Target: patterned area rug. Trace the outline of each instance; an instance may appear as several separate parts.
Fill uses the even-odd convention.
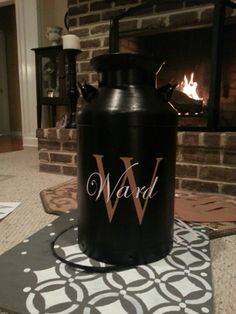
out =
[[[85,313],[102,314],[115,313],[124,314],[131,313],[135,314],[156,313],[213,313],[213,294],[211,274],[211,261],[208,236],[204,227],[192,225],[188,226],[180,222],[175,222],[174,231],[174,242],[172,251],[166,258],[149,264],[126,269],[118,272],[114,271],[106,273],[89,273],[72,268],[61,262],[52,255],[50,243],[58,232],[64,229],[68,229],[58,240],[56,246],[58,253],[69,261],[90,266],[104,267],[104,263],[96,261],[88,257],[80,251],[77,241],[78,231],[74,224],[77,218],[75,210],[63,215],[0,257],[0,271],[1,285],[6,289],[0,289],[0,308],[19,313],[31,314],[42,313],[60,314],[64,313],[71,314]]]
[[[209,230],[209,235],[211,239],[223,236],[235,234],[236,232],[236,198],[228,196],[215,194],[197,193],[180,191],[176,191],[175,200],[175,217],[184,221],[204,224]],[[55,214],[59,215],[69,210],[77,208],[77,179],[74,178],[63,183],[41,191],[40,195],[44,208],[47,213]]]
[[[50,188],[44,190],[40,192],[40,196],[45,210],[48,213],[60,215],[60,214],[72,209],[76,209],[77,207],[77,180],[78,179],[74,178],[72,179],[67,181],[63,183]]]

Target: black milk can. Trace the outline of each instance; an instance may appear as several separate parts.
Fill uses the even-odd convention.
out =
[[[126,266],[144,264],[158,260],[166,256],[172,247],[175,175],[177,113],[168,101],[168,92],[165,88],[155,89],[154,71],[155,66],[152,60],[140,54],[116,53],[96,57],[91,60],[91,64],[98,73],[99,85],[98,92],[93,87],[90,97],[84,97],[89,100],[78,112],[78,234],[79,244],[82,250],[90,257],[107,263]]]

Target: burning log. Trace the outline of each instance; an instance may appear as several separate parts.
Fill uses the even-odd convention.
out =
[[[184,81],[182,82],[181,83],[179,87],[182,90],[175,90],[172,96],[171,101],[171,102],[175,108],[179,113],[179,115],[196,115],[203,114],[204,112],[204,103],[202,98],[200,98],[197,92],[198,83],[194,81],[194,73],[192,72],[189,81],[186,75],[184,77]]]
[[[200,99],[198,100],[191,98],[184,93],[178,90],[174,90],[173,94],[170,101],[171,103],[178,112],[182,115],[193,115],[202,114],[204,110],[203,102],[204,101]]]

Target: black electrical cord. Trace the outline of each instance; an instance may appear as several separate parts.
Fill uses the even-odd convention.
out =
[[[78,263],[76,263],[69,261],[65,258],[59,255],[56,251],[55,246],[58,239],[59,238],[68,231],[73,228],[77,227],[77,225],[73,225],[69,227],[60,232],[51,243],[51,246],[52,252],[54,256],[55,257],[64,263],[71,267],[80,269],[86,271],[90,273],[106,273],[114,271],[121,271],[126,270],[131,268],[131,266],[126,266],[128,267],[122,266],[112,265],[101,267],[103,266],[89,266]]]

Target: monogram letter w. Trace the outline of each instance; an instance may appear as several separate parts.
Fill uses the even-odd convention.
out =
[[[120,177],[112,191],[110,187],[110,172],[106,176],[104,171],[103,160],[102,162],[103,156],[101,155],[93,155],[96,160],[98,172],[91,174],[88,180],[87,185],[87,191],[90,196],[94,196],[96,193],[96,201],[103,193],[104,201],[106,206],[109,222],[111,223],[120,198],[122,197],[127,198],[132,196],[138,219],[140,225],[141,224],[148,204],[149,199],[155,196],[157,192],[153,192],[158,179],[156,175],[158,168],[160,163],[163,158],[156,158],[156,162],[155,166],[150,183],[149,187],[138,187],[136,183],[135,177],[132,169],[140,163],[130,164],[133,158],[127,157],[122,157],[120,158],[124,165],[125,170]],[[113,205],[111,201],[111,198],[114,193],[116,197]],[[94,176],[99,177],[99,187],[97,181],[94,180]],[[90,185],[95,187],[95,191],[91,192]],[[140,200],[140,199],[141,195],[144,201],[143,207]],[[128,181],[128,185],[125,185],[126,181]]]

